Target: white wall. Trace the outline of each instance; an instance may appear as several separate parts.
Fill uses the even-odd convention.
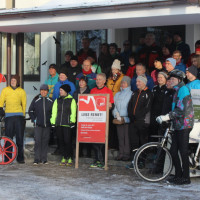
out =
[[[194,24],[190,25],[186,25],[186,43],[189,44],[191,52],[191,53],[195,52],[195,42],[198,40],[200,40],[200,25],[198,24]]]
[[[41,83],[44,83],[48,76],[48,68],[50,64],[55,63],[56,63],[56,45],[54,40],[53,37],[54,35],[56,38],[56,32],[42,32],[41,34],[41,66],[41,75],[40,77]],[[46,65],[42,65],[45,61],[47,61]]]
[[[25,8],[36,7],[41,6],[46,3],[52,0],[15,0],[15,8]]]
[[[0,9],[5,9],[6,7],[6,0],[0,0]]]

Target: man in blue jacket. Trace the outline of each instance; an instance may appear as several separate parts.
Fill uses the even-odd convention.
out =
[[[74,84],[68,80],[68,76],[66,70],[64,69],[63,68],[60,72],[59,76],[59,80],[54,87],[53,96],[53,100],[54,100],[58,98],[60,93],[59,92],[61,86],[65,84],[68,84],[70,86],[71,90],[69,93],[72,97],[76,89]]]
[[[190,65],[190,67],[186,69],[186,75],[189,82],[185,85],[189,88],[189,90],[194,89],[200,89],[200,80],[197,79],[197,74],[198,72],[197,67],[196,67],[192,65],[191,67]]]
[[[172,57],[176,60],[176,64],[175,69],[182,71],[185,73],[186,71],[186,66],[182,61],[182,55],[180,51],[178,50],[177,50],[173,52],[173,56]]]
[[[153,80],[151,76],[147,75],[146,71],[146,67],[141,63],[140,63],[136,65],[136,75],[132,78],[131,83],[131,89],[133,92],[137,90],[136,81],[137,77],[140,76],[145,76],[147,78],[147,82],[146,86],[147,86],[149,90],[152,90],[154,86],[154,84]]]

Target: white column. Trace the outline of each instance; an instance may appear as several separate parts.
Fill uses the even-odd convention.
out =
[[[41,35],[41,62],[40,66],[41,66],[40,76],[41,84],[43,84],[47,78],[48,76],[48,68],[50,64],[55,63],[56,63],[56,45],[54,40],[53,37],[54,35],[56,38],[56,32],[42,32]],[[48,62],[44,65],[41,64],[46,61]]]
[[[109,44],[110,43],[114,43],[115,41],[115,29],[108,29],[107,32],[107,43]]]
[[[192,54],[195,50],[195,42],[198,40],[200,40],[200,25],[198,24],[194,24],[190,25],[186,25],[186,43],[189,44],[191,52]]]
[[[126,40],[128,40],[128,29],[116,29],[115,41],[118,46],[119,49],[120,47],[122,52],[123,50],[123,42]]]

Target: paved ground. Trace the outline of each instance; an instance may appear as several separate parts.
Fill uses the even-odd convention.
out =
[[[135,174],[133,170],[128,170],[124,168],[125,163],[121,162],[116,162],[109,166],[109,170],[105,171],[101,169],[92,169],[88,167],[92,159],[81,158],[80,162],[80,166],[78,170],[73,167],[59,166],[57,162],[53,161],[48,165],[41,164],[38,166],[33,166],[31,161],[26,162],[24,165],[15,163],[7,166],[0,166],[0,200],[10,199],[11,200],[55,200],[110,200],[137,199],[141,200],[160,199],[170,200],[174,199],[178,200],[197,199],[199,200],[200,194],[200,178],[192,178],[192,185],[182,186],[176,186],[170,185],[164,182],[158,183],[150,183],[140,180]]]

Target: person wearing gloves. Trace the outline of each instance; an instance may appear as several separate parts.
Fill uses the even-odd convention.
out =
[[[137,77],[136,82],[136,83],[138,90],[135,91],[132,96],[129,102],[128,107],[128,116],[130,119],[130,129],[129,133],[130,145],[130,149],[132,153],[131,157],[133,158],[134,157],[134,153],[132,151],[138,148],[148,142],[149,129],[150,119],[150,111],[153,98],[153,96],[151,92],[146,85],[147,85],[147,80],[146,76],[142,75]],[[130,169],[134,167],[132,163],[129,165],[126,167]]]
[[[116,93],[120,91],[120,87],[121,81],[124,75],[123,74],[121,71],[121,65],[120,67],[121,63],[120,60],[116,59],[115,59],[112,65],[111,69],[112,69],[110,77],[108,79],[107,83],[107,87],[113,92],[113,96],[115,96]]]
[[[16,134],[16,142],[18,149],[17,162],[22,164],[26,163],[24,161],[24,152],[23,148],[24,140],[24,131],[25,123],[24,119],[26,110],[26,94],[25,90],[20,87],[20,77],[17,75],[12,75],[11,78],[10,86],[7,87],[2,90],[0,98],[0,112],[4,111],[3,110],[4,105],[5,107],[5,136],[6,136],[12,139]],[[12,154],[7,153],[8,157],[12,157]],[[5,157],[5,162],[7,162],[9,158]],[[12,148],[8,148],[8,151],[12,151]],[[7,143],[5,146],[6,147]]]
[[[38,165],[40,161],[44,164],[48,164],[47,159],[48,144],[50,136],[50,131],[51,125],[50,121],[53,103],[52,99],[48,97],[48,94],[49,90],[48,85],[44,84],[40,86],[40,95],[35,97],[32,102],[29,108],[28,112],[31,119],[31,122],[34,123],[35,128],[34,129],[34,133],[35,145],[34,149],[35,153],[34,165]]]
[[[189,89],[184,83],[183,80],[185,76],[184,72],[177,70],[173,70],[170,74],[171,85],[174,87],[175,93],[173,97],[172,107],[172,111],[165,115],[158,116],[156,120],[160,124],[165,121],[172,120],[172,123],[174,131],[172,135],[172,142],[170,151],[171,151],[172,158],[175,169],[175,176],[167,181],[171,183],[180,185],[185,184],[190,184],[189,167],[188,147],[189,143],[189,134],[193,127],[194,123],[194,113],[192,101]],[[182,163],[181,167],[181,162],[179,157],[178,152],[180,152]]]
[[[52,112],[52,116],[50,120],[51,124],[55,126],[56,126],[56,130],[58,139],[59,140],[60,152],[62,155],[62,159],[60,165],[64,165],[71,166],[72,164],[72,133],[71,128],[75,127],[76,117],[76,108],[77,110],[76,102],[70,94],[69,94],[71,90],[70,86],[67,84],[63,84],[65,85],[60,86],[60,97],[55,100],[53,105]]]
[[[130,154],[129,135],[129,126],[130,120],[128,117],[128,111],[127,113],[128,104],[132,95],[132,93],[130,85],[131,80],[130,77],[126,76],[124,76],[121,82],[121,91],[117,93],[116,94],[114,98],[114,104],[113,115],[115,119],[113,121],[114,125],[115,123],[117,128],[117,133],[119,144],[119,151],[116,160],[122,160],[126,161],[130,158]]]

